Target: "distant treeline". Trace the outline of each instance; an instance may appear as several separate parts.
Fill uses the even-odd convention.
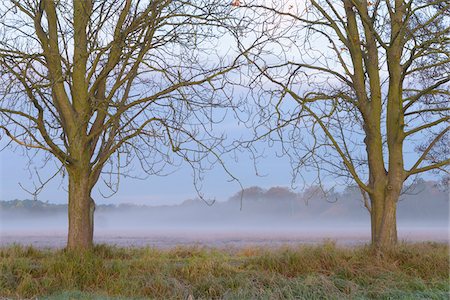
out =
[[[357,187],[351,186],[339,192],[334,190],[324,191],[318,187],[310,187],[301,193],[297,193],[286,187],[273,187],[269,189],[265,189],[258,187],[251,187],[237,193],[224,202],[217,202],[210,206],[198,199],[187,200],[178,205],[168,206],[151,206],[131,204],[107,205],[102,204],[97,206],[96,211],[101,214],[105,213],[124,214],[132,212],[138,215],[142,214],[142,218],[154,220],[154,221],[172,219],[176,220],[211,221],[218,221],[224,219],[229,221],[236,220],[258,219],[267,221],[272,220],[288,221],[303,220],[364,220],[368,219],[368,213],[363,203],[360,191]],[[448,190],[446,190],[436,182],[420,180],[404,192],[400,200],[397,212],[399,219],[414,221],[418,220],[445,221],[449,219],[449,203]],[[67,212],[67,204],[56,204],[34,200],[13,200],[11,201],[0,201],[0,214],[5,218],[20,214],[42,216],[63,213]],[[242,211],[240,208],[242,200]]]
[[[63,212],[67,212],[67,204],[58,204],[46,202],[39,200],[33,200],[25,199],[27,200],[22,200],[14,199],[16,200],[4,201],[0,201],[0,209],[6,211],[17,211],[37,213],[49,213],[53,212],[58,213]],[[107,205],[98,205],[98,209],[116,209],[118,206],[111,204]]]

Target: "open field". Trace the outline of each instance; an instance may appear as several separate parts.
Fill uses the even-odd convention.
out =
[[[370,224],[356,223],[344,226],[337,224],[315,224],[292,226],[282,226],[269,228],[236,226],[223,226],[193,227],[186,226],[149,228],[144,225],[140,228],[135,227],[127,229],[106,229],[100,228],[95,230],[94,237],[95,243],[113,245],[121,247],[154,247],[162,249],[167,249],[179,246],[203,246],[219,248],[236,247],[276,247],[286,245],[294,246],[299,244],[314,245],[320,244],[325,240],[335,240],[339,246],[348,246],[363,245],[370,242]],[[5,247],[14,244],[19,244],[25,246],[31,245],[37,248],[63,248],[67,241],[67,228],[54,226],[54,230],[37,225],[22,229],[12,226],[0,226],[0,247]],[[399,240],[410,243],[429,241],[440,243],[449,243],[449,231],[448,226],[415,226],[411,224],[406,224],[398,228]]]
[[[3,297],[18,298],[61,299],[137,299],[146,298],[169,299],[216,299],[418,299],[449,299],[449,245],[440,243],[401,244],[381,257],[374,254],[370,248],[365,246],[341,247],[330,241],[320,245],[285,246],[268,248],[258,247],[242,247],[216,248],[186,246],[167,249],[153,248],[122,248],[98,244],[93,251],[83,255],[52,249],[39,249],[17,245],[0,248],[0,292]]]
[[[325,240],[335,240],[338,246],[358,246],[370,243],[370,237],[368,234],[355,232],[301,232],[286,234],[288,233],[260,233],[246,232],[242,233],[224,232],[223,233],[215,231],[210,233],[200,232],[187,232],[181,233],[159,232],[140,234],[136,233],[110,234],[97,235],[94,239],[96,243],[122,247],[154,247],[160,249],[168,249],[179,246],[202,246],[219,248],[236,247],[270,247],[305,245],[317,245],[321,243]],[[49,234],[31,234],[27,233],[22,235],[0,235],[0,247],[5,247],[16,244],[24,246],[31,245],[39,249],[46,248],[53,248],[60,249],[66,246],[67,239],[67,235],[62,233],[53,235]],[[447,232],[443,231],[441,232],[418,232],[408,235],[400,235],[400,240],[410,243],[414,242],[431,241],[439,243],[449,243]]]

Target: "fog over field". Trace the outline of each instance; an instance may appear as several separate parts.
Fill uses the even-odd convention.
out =
[[[212,246],[271,245],[321,242],[325,239],[333,239],[339,243],[348,245],[365,243],[370,240],[370,223],[369,216],[357,188],[349,187],[340,192],[329,192],[326,196],[319,188],[310,188],[301,193],[296,193],[287,188],[277,187],[266,189],[252,187],[244,190],[243,196],[238,192],[226,201],[218,201],[210,205],[199,199],[187,200],[180,205],[164,206],[149,206],[129,204],[111,205],[99,205],[96,210],[95,219],[95,242],[122,245],[169,247],[178,245],[201,244]],[[67,225],[67,206],[47,203],[33,200],[17,201],[2,201],[0,213],[1,245],[19,243],[45,247],[50,246],[64,247],[66,241]],[[397,214],[398,218],[399,239],[409,241],[418,241],[429,240],[443,242],[449,242],[449,201],[448,192],[430,181],[421,181],[404,194],[400,200]]]

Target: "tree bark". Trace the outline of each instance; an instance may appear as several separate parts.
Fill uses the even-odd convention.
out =
[[[93,216],[94,210],[93,201],[91,197],[91,189],[89,182],[89,173],[80,169],[76,170],[72,170],[69,174],[69,199],[68,212],[69,224],[67,248],[70,250],[87,250],[93,247]]]
[[[397,204],[400,193],[390,191],[391,186],[387,186],[386,191],[371,194],[371,221],[372,245],[378,250],[385,250],[396,245],[398,240],[397,231],[397,224],[396,222],[397,218],[396,214],[397,208]]]
[[[95,202],[90,196],[90,230],[91,228],[90,235],[90,240],[93,241],[94,231],[94,214],[96,207]]]

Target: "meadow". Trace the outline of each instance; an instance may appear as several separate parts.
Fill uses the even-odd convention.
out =
[[[275,247],[263,247],[209,248],[197,246],[166,249],[150,248],[128,248],[97,244],[92,251],[83,254],[66,251],[62,249],[41,249],[16,245],[0,248],[0,298],[15,299],[204,299],[449,299],[449,245],[440,243],[403,243],[381,255],[377,254],[368,246],[342,247],[331,241],[318,245],[306,245]]]

